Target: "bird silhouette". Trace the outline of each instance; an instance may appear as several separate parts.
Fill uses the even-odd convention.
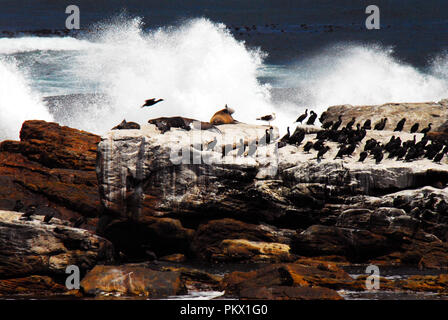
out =
[[[314,123],[317,117],[317,114],[313,111],[311,111],[311,114],[309,118],[306,123],[308,125],[314,125]]]
[[[395,129],[394,130],[394,131],[398,131],[398,132],[402,131],[404,125],[406,121],[406,118],[402,118],[397,124]]]
[[[296,122],[298,122],[302,123],[302,122],[308,115],[308,109],[306,109],[305,113],[301,115],[297,118]]]
[[[142,105],[142,108],[147,106],[151,106],[156,104],[162,101],[164,101],[164,99],[159,99],[157,100],[154,98],[150,99],[144,101],[146,102]]]
[[[431,129],[431,127],[432,123],[430,123],[427,125],[429,126],[421,130],[421,134],[422,133],[426,135],[426,133],[428,133]]]
[[[411,127],[410,132],[410,133],[414,133],[418,131],[419,125],[419,123],[416,123]]]
[[[276,116],[275,112],[270,115],[266,115],[258,118],[256,120],[266,121],[270,124],[271,121],[275,120]]]

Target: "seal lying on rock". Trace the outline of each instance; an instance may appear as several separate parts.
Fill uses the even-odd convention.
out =
[[[163,134],[168,131],[172,128],[180,128],[188,131],[192,129],[202,130],[206,130],[213,129],[219,132],[222,132],[212,124],[207,122],[204,122],[193,119],[181,117],[177,116],[178,117],[164,117],[153,119],[148,120],[148,123],[156,125],[161,132]]]
[[[140,129],[140,125],[138,123],[132,122],[128,122],[124,119],[120,124],[112,128],[112,130],[132,129]]]
[[[226,105],[224,109],[220,110],[213,115],[210,121],[210,123],[215,125],[226,124],[233,124],[238,123],[238,121],[234,120],[232,116],[234,112],[234,110]]]

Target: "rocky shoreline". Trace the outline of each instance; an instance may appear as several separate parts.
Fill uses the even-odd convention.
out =
[[[226,297],[242,299],[343,299],[346,291],[365,292],[368,274],[352,277],[347,270],[354,266],[377,265],[380,271],[380,290],[390,292],[430,292],[442,297],[448,296],[448,162],[446,156],[439,162],[422,157],[406,161],[385,157],[378,163],[370,155],[362,162],[357,161],[370,138],[385,146],[393,135],[404,141],[428,139],[427,144],[445,143],[446,102],[437,103],[404,104],[364,107],[342,106],[330,107],[322,121],[336,121],[338,113],[343,116],[342,128],[353,116],[362,124],[368,117],[374,123],[385,116],[392,120],[384,130],[368,130],[351,156],[336,157],[341,144],[328,138],[324,144],[330,148],[322,158],[316,159],[317,150],[302,151],[307,142],[317,142],[324,131],[321,127],[302,125],[304,136],[300,144],[278,145],[278,128],[273,128],[271,140],[263,143],[269,126],[242,124],[218,125],[218,131],[174,128],[162,133],[153,120],[137,129],[112,130],[101,137],[57,124],[34,120],[23,123],[19,141],[0,142],[0,235],[0,296],[23,295],[68,295],[74,298],[131,296],[135,298],[161,298],[180,296],[196,291],[217,291]],[[65,286],[65,267],[76,264],[82,271],[80,290],[68,290]],[[414,268],[422,273],[396,279],[381,276],[381,268]],[[23,219],[22,214],[12,210],[18,199],[26,206],[37,205],[36,213],[31,220]],[[426,135],[420,133],[410,134],[409,127],[418,120],[422,129],[431,121],[435,129]],[[393,127],[404,115],[408,120],[402,132],[393,132]],[[55,213],[49,223],[43,221],[50,211]],[[224,271],[217,272],[216,266],[227,266]],[[252,154],[250,145],[257,145]],[[197,262],[206,267],[196,268]]]

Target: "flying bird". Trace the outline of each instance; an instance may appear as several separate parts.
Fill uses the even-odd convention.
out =
[[[164,99],[157,99],[157,100],[154,98],[150,99],[144,101],[146,102],[142,105],[142,108],[147,106],[151,106],[156,104],[162,101],[164,101]]]

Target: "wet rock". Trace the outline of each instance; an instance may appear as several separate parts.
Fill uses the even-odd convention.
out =
[[[0,211],[0,274],[4,277],[19,277],[29,275],[64,275],[68,265],[75,265],[79,267],[81,272],[84,273],[100,261],[111,261],[113,254],[113,247],[109,241],[92,234],[86,230],[78,229],[67,226],[58,219],[53,219],[51,224],[43,223],[43,216],[33,216],[32,220],[21,220],[22,214],[14,212]]]
[[[31,295],[48,296],[50,295],[66,293],[67,290],[66,287],[56,282],[51,278],[47,276],[39,276],[36,275],[32,276],[19,278],[3,279],[0,280],[0,296],[3,295],[7,296],[20,294],[21,295]]]
[[[106,293],[110,293],[126,295],[140,295],[153,298],[163,298],[168,296],[184,294],[186,293],[185,285],[179,272],[169,271],[164,272],[138,266],[127,265],[113,266],[97,265],[81,280],[81,287],[84,293],[88,295],[98,295]]]
[[[278,286],[268,287],[245,288],[241,290],[239,298],[243,300],[312,300],[344,300],[336,291],[328,288],[320,287],[300,287]]]
[[[316,265],[296,263],[278,264],[272,264],[256,270],[248,272],[233,272],[225,276],[220,286],[226,291],[226,296],[234,296],[254,299],[268,297],[267,292],[273,291],[278,293],[269,297],[276,299],[286,299],[295,297],[299,300],[302,292],[304,300],[308,294],[317,298],[317,294],[322,294],[322,298],[327,296],[335,298],[333,291],[343,288],[359,288],[359,284],[341,269],[333,264],[327,266],[323,261]],[[303,291],[290,289],[277,290],[273,288],[284,287],[292,288],[305,287],[309,288],[322,287],[332,290],[326,290],[317,291],[303,289]],[[290,292],[291,296],[285,292]]]

